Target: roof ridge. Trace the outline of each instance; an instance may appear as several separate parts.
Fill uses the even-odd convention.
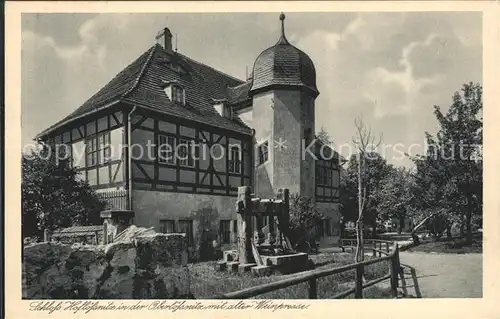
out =
[[[246,82],[233,76],[227,73],[221,71],[202,62],[194,60],[194,59],[187,56],[183,54],[175,52],[179,55],[193,62],[201,65],[210,69],[214,71],[230,78],[239,82],[244,82],[242,83],[243,85],[245,83]]]
[[[245,82],[236,86],[227,87],[230,89],[235,89],[245,85],[251,84],[252,82],[252,80],[249,80]]]
[[[132,93],[138,86],[140,81],[145,73],[146,70],[148,65],[151,60],[153,55],[156,50],[157,47],[161,45],[157,44],[156,44],[149,48],[150,52],[139,73],[134,83],[131,88],[124,93],[122,94],[120,98],[124,98],[128,95]]]

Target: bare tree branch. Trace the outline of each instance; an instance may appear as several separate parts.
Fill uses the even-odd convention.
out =
[[[364,257],[363,236],[364,229],[363,224],[363,219],[364,213],[368,199],[367,198],[367,192],[366,185],[364,185],[365,169],[365,158],[367,153],[375,152],[382,142],[382,137],[380,137],[376,143],[376,138],[373,134],[371,128],[367,128],[364,123],[361,115],[354,119],[354,124],[356,132],[356,136],[352,141],[356,147],[358,152],[358,216],[356,228],[357,239],[356,256],[356,261],[362,261]],[[369,149],[370,146],[374,146],[373,149]]]

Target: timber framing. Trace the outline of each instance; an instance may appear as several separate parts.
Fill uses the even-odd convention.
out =
[[[316,202],[338,203],[340,202],[339,191],[339,187],[335,187],[336,183],[335,180],[340,182],[340,177],[339,160],[336,158],[329,160],[322,160],[320,159],[316,161],[316,171],[322,170],[324,174],[327,170],[331,171],[331,177],[327,178],[327,182],[325,183],[320,182],[319,175],[323,176],[324,175],[316,173],[315,180],[315,194]]]
[[[252,165],[253,161],[252,136],[196,123],[186,120],[141,109],[134,113],[132,128],[132,145],[138,142],[140,134],[147,134],[154,144],[153,158],[141,159],[133,158],[132,165],[134,189],[173,192],[206,194],[210,195],[237,196],[237,187],[244,185],[251,186],[253,171]],[[206,146],[209,150],[215,145],[224,152],[224,156],[217,161],[209,154],[200,159],[200,147],[195,148],[193,165],[183,165],[179,159],[171,163],[161,161],[158,156],[158,146],[159,136],[171,137],[178,141],[187,141]],[[241,167],[238,173],[229,172],[230,147],[234,145],[241,145]],[[176,175],[166,178],[160,173],[166,170]]]

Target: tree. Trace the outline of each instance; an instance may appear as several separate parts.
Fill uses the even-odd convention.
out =
[[[77,179],[78,174],[74,168],[69,168],[67,161],[56,162],[52,157],[48,156],[48,147],[43,145],[40,151],[33,151],[22,156],[22,232],[23,238],[30,237],[42,237],[44,229],[53,230],[62,227],[68,227],[74,225],[91,225],[100,223],[100,213],[104,208],[104,204],[86,182]]]
[[[332,145],[333,143],[333,142],[330,135],[326,130],[324,126],[322,126],[319,132],[316,134],[317,138],[321,140],[324,144],[328,145]]]
[[[363,220],[366,224],[371,226],[373,230],[372,236],[375,236],[375,232],[377,225],[377,220],[380,219],[380,204],[385,198],[380,194],[385,181],[388,180],[388,175],[392,168],[381,155],[375,152],[367,152],[364,161],[363,173],[361,179],[363,182],[363,194],[365,201],[363,216]],[[352,155],[342,178],[341,185],[341,195],[340,200],[342,204],[342,212],[343,216],[346,221],[356,221],[359,216],[358,205],[358,176],[359,168],[357,155]]]
[[[310,240],[309,235],[321,221],[323,216],[316,206],[314,202],[311,198],[301,196],[293,193],[290,197],[290,216],[289,225],[291,237],[290,240],[296,245],[300,244],[301,242]]]
[[[452,222],[457,222],[467,229],[467,243],[472,243],[472,223],[473,217],[482,215],[482,87],[478,84],[469,83],[464,85],[461,91],[454,94],[452,104],[446,113],[442,112],[439,106],[434,106],[434,112],[439,125],[439,129],[435,137],[426,132],[426,138],[428,147],[426,155],[418,156],[413,158],[416,168],[416,190],[420,199],[418,205],[424,212],[441,211],[448,222],[448,229]]]
[[[414,178],[410,170],[404,167],[389,167],[386,175],[380,184],[379,191],[374,194],[376,198],[376,210],[380,214],[379,219],[385,221],[396,217],[399,221],[399,226],[398,233],[402,233],[402,228],[404,221],[412,215],[413,211],[412,207],[414,202],[413,189]]]
[[[358,216],[357,207],[357,166],[353,164],[353,161],[356,161],[356,156],[352,156],[347,165],[348,168],[340,167],[340,190],[339,192],[340,210],[343,224],[350,222],[355,222]]]
[[[357,243],[356,252],[356,261],[362,261],[364,258],[363,235],[364,229],[363,224],[363,220],[369,192],[368,185],[366,182],[366,161],[373,152],[381,143],[381,139],[375,143],[375,139],[372,134],[371,129],[366,127],[362,119],[363,118],[357,118],[354,123],[356,128],[356,136],[353,140],[353,144],[356,146],[358,155],[357,165],[358,195],[358,218],[356,222]]]

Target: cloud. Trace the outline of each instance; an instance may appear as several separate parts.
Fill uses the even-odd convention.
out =
[[[418,106],[415,102],[420,94],[422,89],[430,86],[439,84],[440,81],[444,80],[445,76],[438,73],[433,74],[428,77],[421,77],[417,78],[414,73],[414,68],[409,58],[413,51],[428,47],[438,38],[435,34],[431,34],[423,41],[414,41],[409,43],[402,51],[402,56],[399,62],[403,69],[400,71],[392,71],[380,66],[366,72],[363,88],[363,95],[366,99],[374,104],[376,118],[381,118],[389,114],[408,113]]]
[[[286,31],[289,41],[308,54],[316,66],[318,87],[320,94],[316,101],[316,128],[325,127],[337,144],[349,143],[354,133],[353,119],[361,114],[377,136],[383,133],[385,143],[413,143],[422,139],[424,130],[435,131],[435,121],[431,106],[436,104],[445,107],[450,104],[452,94],[468,81],[482,81],[481,14],[460,12],[414,12],[410,13],[287,13]],[[279,36],[280,24],[276,14],[268,13],[215,14],[106,14],[81,16],[77,14],[32,16],[26,15],[22,37],[23,140],[27,141],[38,132],[71,112],[153,44],[156,32],[167,25],[178,36],[180,52],[223,71],[244,78],[246,65],[251,67],[259,53],[276,42]]]
[[[299,47],[309,54],[316,65],[318,86],[321,93],[316,102],[317,128],[324,126],[337,143],[349,143],[354,135],[353,119],[361,114],[376,135],[384,135],[384,143],[392,144],[397,143],[411,144],[423,142],[423,131],[435,132],[436,122],[432,110],[433,105],[441,105],[446,110],[455,91],[459,90],[462,84],[469,81],[481,81],[481,46],[477,39],[481,39],[481,15],[456,13],[360,13],[338,30],[317,29],[299,39]],[[456,35],[464,35],[467,44]]]

